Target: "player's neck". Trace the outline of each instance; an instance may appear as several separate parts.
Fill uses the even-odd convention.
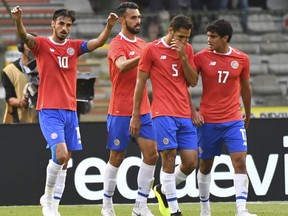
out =
[[[124,36],[130,40],[133,40],[131,41],[135,40],[136,36],[136,35],[131,33],[128,31],[122,30],[121,32]]]
[[[66,38],[64,39],[60,39],[54,35],[52,35],[51,38],[54,42],[61,44],[65,42]]]
[[[227,45],[226,45],[222,47],[220,47],[216,50],[214,50],[215,52],[225,54],[223,53],[228,53],[230,51],[230,47],[228,43]]]
[[[165,36],[164,39],[165,43],[170,46],[171,44],[172,39],[169,35],[169,34]]]

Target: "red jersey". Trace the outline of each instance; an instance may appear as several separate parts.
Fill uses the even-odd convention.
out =
[[[205,122],[214,123],[220,123],[243,119],[240,104],[241,81],[250,78],[250,64],[249,57],[244,53],[236,49],[230,47],[230,51],[228,53],[222,54],[211,51],[207,48],[199,52],[195,55],[195,62],[197,66],[198,73],[200,73],[202,78],[203,93],[200,105],[200,113],[203,115]]]
[[[132,116],[134,91],[136,83],[137,75],[137,67],[125,72],[120,72],[117,68],[115,64],[116,59],[124,55],[127,59],[131,59],[139,56],[142,52],[147,42],[137,37],[134,41],[130,40],[121,33],[120,33],[111,41],[108,53],[108,59],[110,74],[110,78],[112,86],[112,90],[109,107],[108,113],[112,115],[121,116]],[[147,88],[145,87],[143,95],[143,98],[140,109],[140,115],[146,114],[151,112],[150,105]]]
[[[81,44],[85,41],[81,40],[67,40],[62,44],[57,43],[53,41],[51,37],[48,38],[36,36],[35,39],[35,46],[31,50],[35,56],[40,79],[40,83],[38,91],[37,110],[46,109],[63,109],[76,111],[76,92],[77,70],[77,60],[79,56],[83,54],[83,53],[80,49]]]
[[[171,49],[170,45],[167,45],[163,38],[149,43],[144,50],[139,62],[138,69],[149,74],[152,86],[153,92],[152,113],[152,117],[163,116],[169,116],[187,118],[191,118],[190,96],[186,80],[184,76],[183,67],[177,51]],[[194,58],[194,54],[191,44],[186,44],[185,51],[192,68],[195,68]]]

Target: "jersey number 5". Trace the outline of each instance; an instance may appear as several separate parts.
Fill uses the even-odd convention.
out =
[[[218,71],[218,83],[226,83],[227,79],[229,75],[229,71]]]
[[[178,76],[178,73],[177,64],[172,64],[172,68],[173,72],[172,76]]]

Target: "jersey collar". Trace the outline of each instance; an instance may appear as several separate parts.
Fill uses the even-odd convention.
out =
[[[118,34],[125,40],[129,42],[133,42],[132,43],[137,41],[137,38],[136,35],[134,40],[132,40],[128,38],[121,32]]]
[[[232,52],[232,48],[230,45],[229,48],[228,52],[224,53],[219,53],[214,50],[213,49],[213,53],[221,55],[230,55]]]
[[[64,43],[59,43],[55,42],[52,38],[52,36],[48,37],[51,42],[52,43],[56,45],[65,45],[67,41],[67,39],[65,39]]]

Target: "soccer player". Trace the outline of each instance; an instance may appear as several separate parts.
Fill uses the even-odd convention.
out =
[[[42,132],[47,142],[47,148],[50,148],[52,159],[49,161],[46,172],[46,177],[45,192],[40,201],[42,208],[42,212],[44,216],[59,216],[58,207],[65,185],[67,165],[73,151],[81,150],[82,148],[76,110],[76,90],[77,68],[77,58],[81,55],[104,45],[110,34],[112,28],[115,24],[118,18],[117,14],[111,13],[108,18],[106,26],[102,33],[97,38],[87,41],[66,39],[72,29],[72,26],[75,20],[75,12],[64,9],[55,10],[51,24],[53,32],[49,38],[37,36],[37,37],[27,33],[22,21],[23,11],[19,6],[15,6],[11,11],[19,37],[30,49],[36,58],[40,79],[40,85],[38,91],[37,111],[39,109],[39,121]]]
[[[144,101],[143,94],[147,79],[150,78],[152,85],[153,98],[152,109],[153,126],[156,132],[158,149],[160,153],[162,161],[162,169],[160,175],[160,185],[154,186],[154,191],[158,200],[160,213],[163,215],[182,215],[178,204],[176,190],[176,184],[186,180],[187,176],[197,167],[197,137],[196,128],[192,122],[192,108],[190,104],[190,95],[188,89],[189,86],[195,86],[198,80],[198,76],[194,62],[194,55],[192,46],[187,43],[191,34],[192,24],[191,20],[182,15],[177,15],[171,21],[166,36],[150,43],[146,46],[141,56],[138,68],[137,84],[135,88],[134,99],[133,113],[130,125],[130,131],[135,137],[143,126],[140,122],[140,108]],[[178,150],[182,163],[175,168],[175,161]]]
[[[246,168],[247,141],[245,128],[247,128],[250,120],[251,98],[252,93],[249,79],[250,75],[249,57],[244,53],[236,49],[229,46],[233,31],[231,24],[227,20],[219,19],[207,25],[206,30],[208,38],[208,47],[195,55],[195,62],[198,73],[202,76],[203,90],[200,106],[200,114],[204,117],[205,124],[198,128],[200,167],[197,177],[198,178],[199,192],[201,207],[201,216],[211,216],[209,203],[211,175],[210,173],[215,156],[221,154],[222,144],[226,146],[230,155],[235,172],[234,179],[234,184],[236,195],[237,216],[255,216],[255,214],[250,214],[246,208],[246,202],[248,194],[248,180]],[[242,96],[245,112],[245,117],[243,120],[240,104],[240,96]]]
[[[131,136],[129,132],[129,126],[132,113],[133,101],[133,95],[136,82],[137,72],[137,66],[139,61],[140,55],[146,44],[143,40],[136,36],[139,33],[141,24],[141,16],[138,5],[132,2],[122,2],[118,8],[118,12],[119,20],[122,26],[121,31],[111,42],[108,52],[108,59],[112,89],[110,102],[107,119],[108,140],[107,147],[110,151],[109,159],[104,176],[104,188],[103,207],[101,211],[102,216],[115,216],[112,200],[116,185],[118,169],[124,159],[126,151],[131,140]],[[155,134],[152,126],[151,111],[146,87],[143,96],[143,102],[139,114],[142,124],[140,135],[136,137],[136,141],[143,156],[143,160],[140,166],[137,180],[138,188],[138,192],[132,212],[132,216],[153,216],[147,206],[147,200],[153,184],[155,167],[158,159],[157,145],[155,139]]]

